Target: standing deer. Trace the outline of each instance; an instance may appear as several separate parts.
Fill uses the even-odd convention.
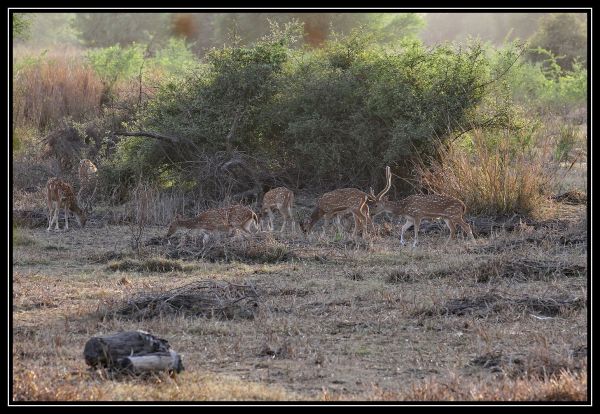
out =
[[[360,226],[363,237],[367,229],[367,225],[370,223],[369,204],[378,201],[388,192],[391,185],[391,174],[389,165],[386,169],[386,185],[382,191],[377,195],[369,194],[354,188],[348,188],[338,189],[324,194],[317,200],[317,204],[315,208],[312,212],[310,218],[301,223],[301,228],[305,234],[308,234],[316,222],[322,217],[326,220],[342,215],[349,212],[353,215],[355,223],[353,237],[355,237]],[[339,227],[339,219],[337,223]]]
[[[240,205],[236,205],[228,207],[206,210],[195,217],[190,219],[185,219],[179,214],[170,222],[166,237],[170,237],[178,228],[199,229],[204,234],[203,241],[205,242],[208,237],[208,233],[215,232],[236,231],[240,230],[247,234],[251,234],[250,229],[253,227],[258,230],[258,220],[257,216],[250,208]]]
[[[295,222],[292,215],[292,208],[294,201],[294,193],[285,187],[279,187],[270,190],[264,195],[261,210],[258,216],[260,225],[263,230],[266,223],[266,218],[268,214],[269,220],[268,227],[269,231],[273,231],[273,210],[279,211],[283,218],[283,223],[280,232],[283,232],[288,220],[291,220],[292,232],[295,232]]]
[[[384,211],[399,216],[404,216],[408,219],[401,229],[401,244],[405,245],[403,234],[408,229],[414,225],[414,230],[415,238],[413,244],[413,248],[418,244],[418,233],[420,225],[422,219],[428,219],[443,218],[450,231],[450,237],[446,243],[455,237],[456,224],[474,240],[474,237],[470,225],[464,221],[463,217],[466,211],[466,207],[463,202],[451,196],[430,194],[432,195],[412,195],[400,201],[377,200],[371,207],[374,216]]]
[[[77,195],[78,202],[83,208],[83,209],[89,213],[92,209],[93,201],[96,191],[97,179],[97,168],[91,160],[87,159],[82,159],[79,164],[78,173],[80,184],[80,188]]]
[[[55,230],[60,230],[58,218],[60,208],[64,206],[65,212],[65,225],[64,229],[68,231],[68,212],[71,211],[75,214],[76,219],[79,225],[83,228],[87,219],[86,214],[79,206],[72,186],[68,183],[55,177],[49,179],[46,186],[47,196],[47,206],[49,211],[48,215],[49,225],[46,231],[49,231],[54,223],[56,223]]]

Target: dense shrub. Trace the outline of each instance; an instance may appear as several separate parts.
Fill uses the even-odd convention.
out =
[[[252,157],[268,160],[268,168],[281,168],[300,185],[373,185],[383,179],[382,169],[386,164],[400,165],[417,151],[431,152],[435,148],[433,138],[444,138],[472,123],[478,115],[475,109],[490,90],[497,72],[503,72],[500,66],[513,64],[515,51],[508,49],[504,60],[498,60],[493,71],[489,55],[481,44],[473,43],[463,48],[451,45],[427,48],[417,41],[407,40],[395,45],[381,46],[374,42],[374,38],[359,30],[328,42],[319,50],[295,50],[289,47],[297,38],[298,28],[292,25],[273,33],[251,47],[236,45],[210,50],[204,66],[188,77],[163,84],[136,127],[184,139],[186,143],[135,137],[120,145],[121,157],[151,175],[174,174],[182,164],[191,165],[199,154],[240,151]],[[504,110],[489,105],[489,111]]]
[[[531,63],[525,60],[521,60],[511,70],[510,74],[506,78],[510,85],[512,96],[514,100],[540,112],[551,112],[563,115],[571,109],[579,107],[585,107],[587,103],[587,87],[588,73],[586,68],[578,62],[574,62],[571,70],[564,70],[556,63],[556,59],[550,52],[546,52],[546,64],[536,63]]]

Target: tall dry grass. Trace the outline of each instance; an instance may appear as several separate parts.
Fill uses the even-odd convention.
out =
[[[58,56],[50,58],[42,57],[33,59],[25,58],[14,65],[13,80],[13,126],[18,127],[34,127],[39,131],[44,132],[56,122],[68,116],[77,121],[82,121],[90,116],[99,114],[101,97],[103,92],[103,85],[91,67],[84,62],[82,57],[72,56]]]
[[[474,130],[465,140],[447,145],[440,145],[436,156],[427,160],[419,159],[415,165],[417,180],[422,189],[431,192],[449,194],[462,200],[467,205],[469,213],[479,213],[497,215],[517,213],[535,215],[545,203],[548,191],[555,177],[555,171],[549,167],[552,154],[551,146],[547,143],[532,145],[506,131],[493,134],[487,134],[481,130]]]

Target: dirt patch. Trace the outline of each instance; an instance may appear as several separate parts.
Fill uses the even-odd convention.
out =
[[[579,264],[566,262],[561,260],[545,258],[543,259],[534,259],[519,257],[512,257],[495,257],[481,264],[468,268],[464,269],[466,273],[469,273],[475,276],[477,282],[487,283],[494,278],[510,278],[518,281],[539,280],[544,280],[550,277],[575,277],[585,275],[587,270],[585,266]]]
[[[530,246],[548,246],[553,245],[567,247],[578,247],[587,245],[587,232],[586,223],[583,221],[573,224],[565,220],[553,220],[555,219],[536,223],[530,228],[530,234],[518,239],[510,238],[499,238],[488,243],[482,246],[472,246],[468,247],[469,252],[478,253],[501,253],[510,250],[520,250],[528,248]]]
[[[530,296],[526,295],[520,296],[495,293],[488,293],[483,295],[470,298],[451,299],[445,303],[422,312],[425,316],[444,315],[454,315],[459,316],[472,315],[478,317],[485,317],[506,311],[529,312],[534,312],[543,317],[554,317],[571,310],[580,310],[585,306],[585,302],[583,298],[577,298],[562,296],[543,298]]]
[[[541,379],[553,376],[560,375],[564,372],[579,372],[585,369],[585,364],[586,356],[578,357],[571,359],[561,355],[550,355],[538,350],[538,352],[531,352],[527,355],[519,354],[506,354],[501,351],[492,352],[476,357],[469,362],[468,366],[488,369],[493,373],[499,373],[511,379],[524,378],[533,379],[531,378]]]
[[[113,306],[103,312],[105,317],[118,317],[138,321],[167,316],[199,316],[229,320],[234,318],[253,319],[258,310],[259,296],[255,288],[250,284],[239,285],[221,281],[203,280],[161,293],[149,293],[143,292],[136,295],[124,304]]]

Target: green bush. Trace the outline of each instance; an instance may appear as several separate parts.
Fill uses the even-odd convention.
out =
[[[198,68],[199,61],[191,50],[191,45],[188,45],[184,39],[179,38],[170,38],[164,47],[157,50],[154,57],[151,60],[151,64],[155,69],[164,70],[168,75],[181,76],[186,74],[193,70]]]
[[[259,160],[270,175],[276,169],[302,186],[375,185],[383,180],[382,170],[385,165],[400,165],[415,155],[415,151],[432,152],[435,148],[434,139],[445,139],[477,122],[481,114],[475,110],[494,89],[496,77],[502,77],[506,65],[511,65],[517,54],[516,46],[506,48],[501,58],[493,62],[487,49],[476,41],[464,47],[449,44],[428,49],[415,39],[385,46],[375,43],[376,37],[363,30],[357,30],[324,43],[321,49],[294,49],[290,47],[298,37],[298,26],[289,25],[247,48],[235,44],[209,51],[205,63],[189,76],[164,82],[138,121],[138,127],[178,138],[180,143],[137,137],[129,139],[119,147],[120,157],[147,175],[176,177],[182,165],[192,165],[207,154],[242,153]],[[494,118],[497,123],[510,119],[495,112],[507,110],[490,99],[485,116]]]
[[[567,71],[562,69],[555,61],[554,55],[546,51],[547,60],[552,63],[545,66],[540,63],[531,63],[522,58],[511,70],[506,79],[509,84],[514,101],[540,111],[550,111],[556,113],[563,113],[574,107],[586,106],[587,100],[587,83],[588,75],[587,70],[580,62],[574,62],[571,70]]]
[[[529,54],[529,58],[536,62],[542,62],[546,61],[546,54],[539,49],[550,51],[553,55],[557,57],[557,62],[563,70],[571,70],[576,60],[587,62],[587,38],[586,15],[582,13],[553,13],[543,17],[538,29],[530,40],[532,49]]]

